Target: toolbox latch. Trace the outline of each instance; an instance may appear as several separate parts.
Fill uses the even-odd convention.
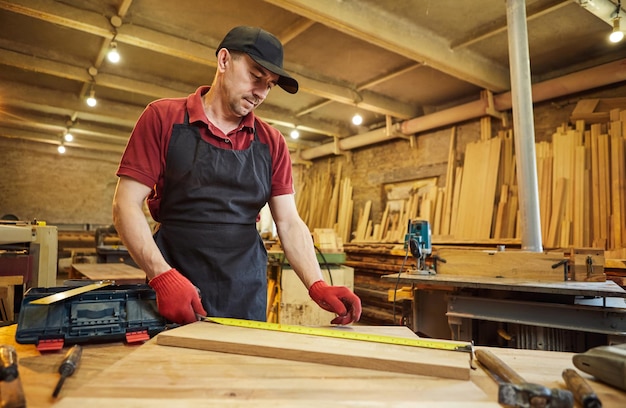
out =
[[[150,337],[146,328],[145,330],[141,330],[129,332],[126,333],[126,342],[130,344],[148,341]]]
[[[54,339],[40,339],[36,346],[37,350],[41,352],[46,351],[57,351],[62,349],[64,345],[64,338],[58,338]]]

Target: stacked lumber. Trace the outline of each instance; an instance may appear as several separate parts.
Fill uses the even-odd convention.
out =
[[[345,265],[354,268],[354,291],[361,298],[363,308],[360,322],[364,324],[381,325],[395,325],[410,324],[412,320],[410,316],[412,311],[411,300],[401,300],[397,298],[395,303],[389,300],[389,292],[398,289],[394,282],[381,279],[382,276],[409,270],[415,267],[413,257],[405,261],[404,256],[393,253],[397,245],[391,244],[350,244],[345,245],[346,260]]]
[[[615,108],[608,113],[609,122],[588,124],[579,119],[574,127],[563,125],[557,128],[550,142],[535,143],[541,228],[543,244],[545,248],[599,248],[607,251],[607,258],[626,258],[626,169],[625,165],[626,111]],[[454,128],[451,133],[449,157],[445,186],[427,192],[416,190],[410,194],[400,208],[392,212],[387,204],[379,224],[369,217],[370,201],[359,212],[357,233],[353,242],[403,242],[408,221],[412,219],[427,219],[430,223],[435,241],[449,240],[479,242],[487,240],[518,239],[520,235],[519,218],[519,201],[512,130],[501,131],[494,137],[486,137],[491,127],[481,119],[481,139],[466,146],[462,165],[456,164]],[[594,112],[595,118],[600,117],[600,112]]]
[[[310,230],[333,228],[342,242],[349,242],[351,235],[352,214],[353,210],[352,187],[350,179],[346,177],[342,178],[342,164],[338,163],[335,171],[333,172],[329,161],[327,168],[323,171],[311,171],[303,175],[296,196],[296,205],[301,217]]]

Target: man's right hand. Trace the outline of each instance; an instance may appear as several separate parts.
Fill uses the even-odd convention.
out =
[[[197,314],[206,316],[207,314],[201,303],[201,299],[197,288],[174,268],[172,268],[149,281],[149,285],[155,290],[157,297],[157,305],[159,313],[169,321],[180,324],[185,324],[197,321]]]

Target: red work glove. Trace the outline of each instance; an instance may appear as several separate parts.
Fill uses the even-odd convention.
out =
[[[319,280],[312,285],[309,289],[309,295],[320,307],[327,311],[337,314],[330,324],[338,324],[345,325],[359,320],[361,313],[361,300],[351,290],[344,286],[329,286],[323,280]]]
[[[159,313],[169,321],[180,324],[187,324],[198,320],[196,314],[204,316],[207,314],[202,305],[198,289],[186,278],[182,275],[174,268],[172,268],[149,281],[149,285],[155,290],[157,297],[157,305]]]

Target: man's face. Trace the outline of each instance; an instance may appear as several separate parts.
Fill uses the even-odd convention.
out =
[[[242,53],[230,53],[230,60],[224,75],[224,92],[226,93],[231,111],[237,116],[242,117],[246,115],[253,110],[263,102],[271,89],[275,86],[280,76],[269,71],[258,64],[246,54]]]

